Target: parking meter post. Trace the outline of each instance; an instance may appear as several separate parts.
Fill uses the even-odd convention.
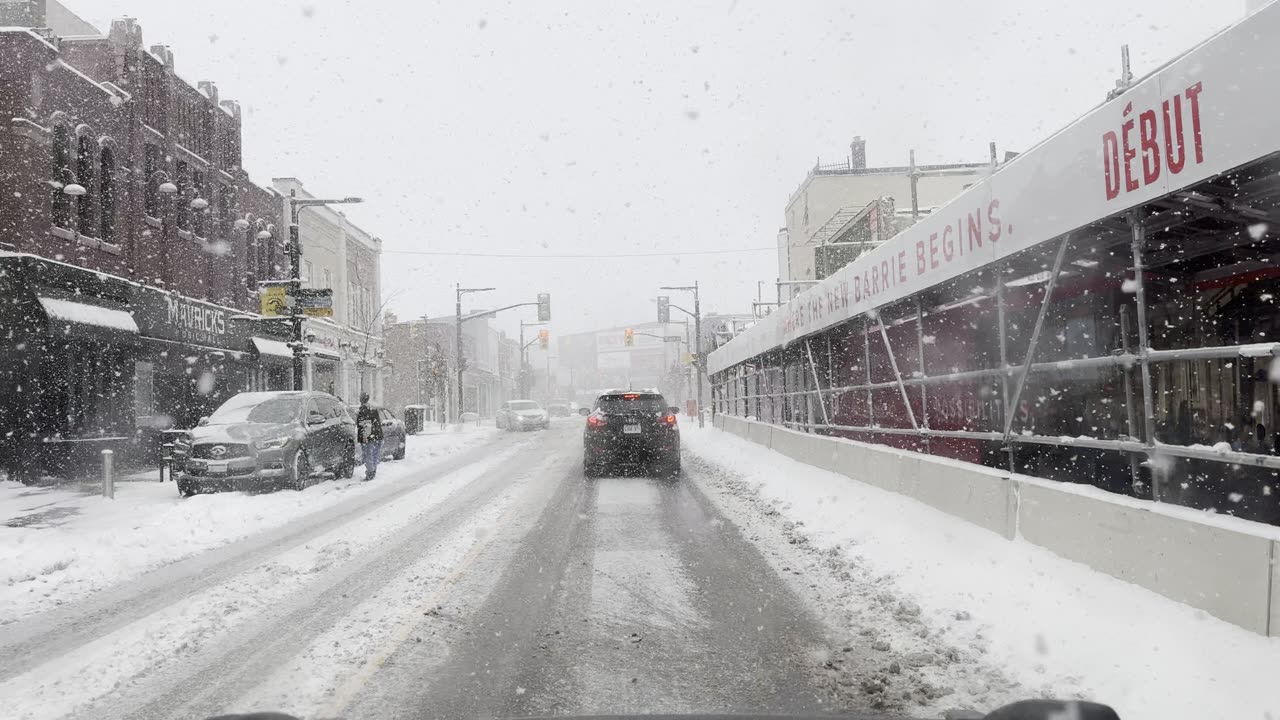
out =
[[[109,498],[114,499],[114,469],[113,465],[114,453],[112,449],[104,449],[101,451],[102,463],[102,496]]]

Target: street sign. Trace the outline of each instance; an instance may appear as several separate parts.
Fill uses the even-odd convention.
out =
[[[289,314],[288,310],[289,306],[286,285],[271,285],[262,287],[260,294],[260,313],[265,316],[281,316]]]
[[[675,335],[668,335],[663,338],[664,342],[680,342],[684,340],[681,336]]]
[[[333,289],[297,289],[297,303],[303,314],[309,317],[333,317]]]
[[[538,296],[538,304],[537,317],[539,322],[549,322],[551,319],[550,293],[540,293]]]

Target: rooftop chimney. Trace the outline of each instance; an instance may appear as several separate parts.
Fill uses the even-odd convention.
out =
[[[172,52],[168,46],[164,45],[151,45],[150,52],[161,60],[165,67],[170,70],[174,70],[174,57]]]
[[[860,136],[855,136],[852,141],[850,147],[851,152],[850,157],[850,169],[855,170],[861,170],[866,168],[866,153],[865,140]]]
[[[239,119],[241,114],[240,104],[234,100],[224,100],[219,103],[222,108],[223,108],[234,118]]]
[[[139,50],[143,47],[142,38],[142,29],[134,18],[126,17],[113,20],[110,29],[108,36],[111,42],[119,48],[131,50]]]
[[[197,82],[197,88],[208,97],[215,106],[219,105],[218,91],[216,86],[213,81],[202,80]]]

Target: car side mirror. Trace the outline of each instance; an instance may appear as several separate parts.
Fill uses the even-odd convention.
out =
[[[325,417],[321,414],[317,412],[308,413],[307,422],[308,425],[319,425],[325,423]]]
[[[202,427],[208,425],[209,421],[209,416],[202,416],[198,421],[197,425]]]
[[[579,408],[578,412],[580,416],[586,416],[590,415],[590,409],[583,407],[584,408]]]
[[[668,409],[668,413],[672,415],[679,415],[680,411],[680,408],[676,406],[669,406]]]

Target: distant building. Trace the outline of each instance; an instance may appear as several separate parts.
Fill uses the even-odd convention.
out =
[[[914,202],[918,212],[924,214],[943,204],[990,173],[990,163],[938,164],[910,166],[866,167],[866,141],[856,136],[851,144],[851,154],[841,163],[829,164],[817,163],[789,199],[785,209],[785,225],[778,234],[780,249],[779,278],[795,282],[820,280],[816,259],[817,248],[836,234],[846,223],[877,201],[887,199],[896,206],[898,214],[909,218],[913,202],[913,176],[915,181]],[[783,302],[802,290],[804,286],[795,285],[782,288]]]
[[[457,400],[456,318],[452,315],[401,321],[388,314],[383,331],[385,350],[384,359],[385,405],[398,413],[411,404],[425,406],[427,421],[436,422],[453,419]],[[475,413],[481,417],[493,417],[500,403],[516,398],[519,366],[517,342],[492,327],[489,320],[475,319],[463,324],[463,411]]]
[[[384,403],[383,330],[383,304],[380,281],[382,242],[353,223],[334,207],[314,206],[302,210],[299,215],[299,232],[302,249],[302,277],[306,288],[329,289],[333,292],[333,318],[307,318],[303,335],[308,343],[305,370],[304,387],[331,393],[349,402],[357,402],[360,394],[367,391],[374,403]],[[298,198],[314,198],[297,178],[274,178],[273,187],[282,200],[282,213],[288,213],[288,198],[294,192]]]

